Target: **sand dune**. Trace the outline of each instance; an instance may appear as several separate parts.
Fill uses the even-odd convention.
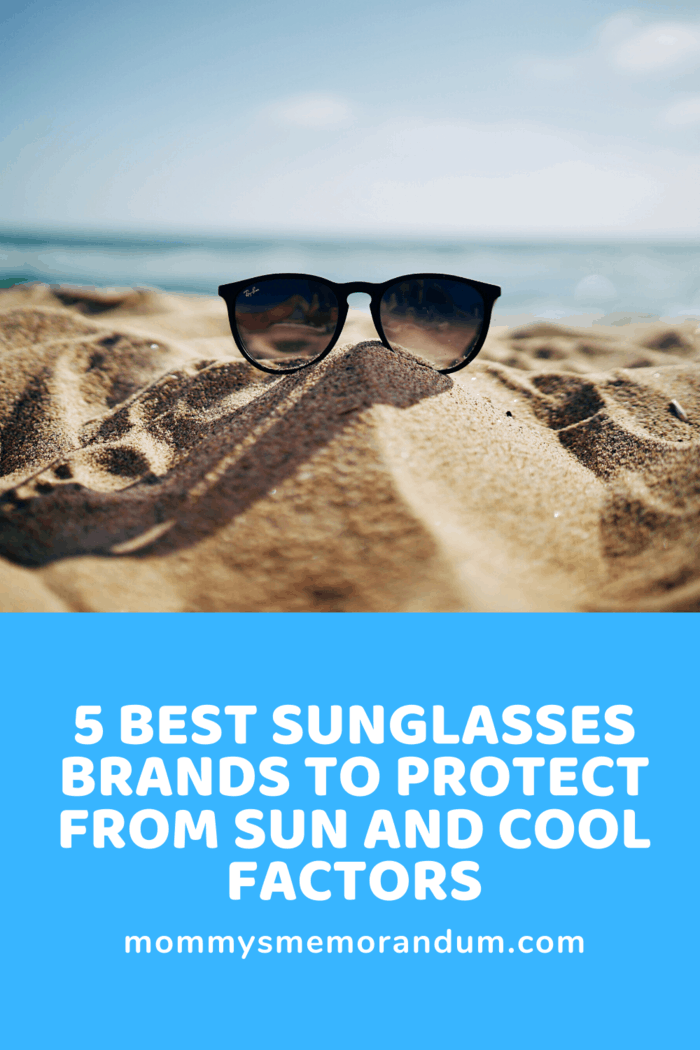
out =
[[[292,377],[271,377],[250,367],[234,349],[222,303],[218,299],[132,290],[111,292],[24,286],[0,292],[0,607],[4,610],[276,610],[394,611],[515,610],[700,610],[700,340],[694,323],[576,329],[544,322],[517,329],[495,328],[477,362],[450,378],[377,344],[367,315],[352,313],[339,347],[320,365]]]

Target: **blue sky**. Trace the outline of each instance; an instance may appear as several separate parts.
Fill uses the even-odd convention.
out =
[[[79,0],[2,3],[0,150],[0,224],[91,228],[268,232],[584,236],[700,236],[700,17],[696,2],[639,3],[628,7],[607,0],[454,2],[267,0],[244,3],[121,0],[107,6]]]

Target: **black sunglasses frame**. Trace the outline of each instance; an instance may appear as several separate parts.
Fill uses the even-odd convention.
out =
[[[292,374],[317,364],[326,357],[337,343],[345,323],[349,307],[347,296],[358,291],[371,295],[370,312],[382,344],[389,350],[394,351],[385,335],[380,319],[380,305],[383,294],[391,287],[399,282],[414,279],[440,279],[460,282],[479,292],[484,302],[484,313],[482,329],[476,342],[467,357],[460,363],[450,368],[434,370],[444,374],[455,372],[465,367],[477,356],[483,345],[487,336],[494,304],[501,294],[501,287],[448,274],[422,273],[403,275],[381,283],[359,282],[338,283],[309,274],[291,273],[274,273],[222,285],[218,289],[218,293],[227,305],[232,335],[238,348],[246,359],[258,369],[273,375]],[[239,335],[235,315],[235,306],[237,295],[251,285],[268,279],[299,279],[316,281],[332,289],[338,301],[338,318],[335,332],[323,353],[309,362],[290,369],[270,368],[255,360],[248,354]]]

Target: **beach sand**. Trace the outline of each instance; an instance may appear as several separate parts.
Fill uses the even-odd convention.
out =
[[[0,291],[0,486],[0,609],[7,611],[448,611],[700,610],[700,338],[696,322],[571,328],[550,322],[493,330],[477,361],[459,373],[446,377],[377,343],[369,316],[352,311],[339,345],[322,364],[289,377],[271,377],[249,366],[235,349],[220,299],[141,290],[97,291],[26,285]]]

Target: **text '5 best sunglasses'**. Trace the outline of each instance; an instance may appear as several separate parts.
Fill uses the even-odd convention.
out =
[[[319,362],[330,352],[340,335],[347,316],[349,293],[364,292],[371,296],[371,315],[382,343],[390,350],[402,350],[442,373],[454,372],[464,367],[477,355],[486,338],[493,306],[502,291],[499,287],[451,275],[437,274],[410,274],[383,283],[353,282],[341,284],[306,274],[273,274],[220,286],[219,294],[227,304],[232,333],[237,346],[250,363],[269,374],[289,374]]]

